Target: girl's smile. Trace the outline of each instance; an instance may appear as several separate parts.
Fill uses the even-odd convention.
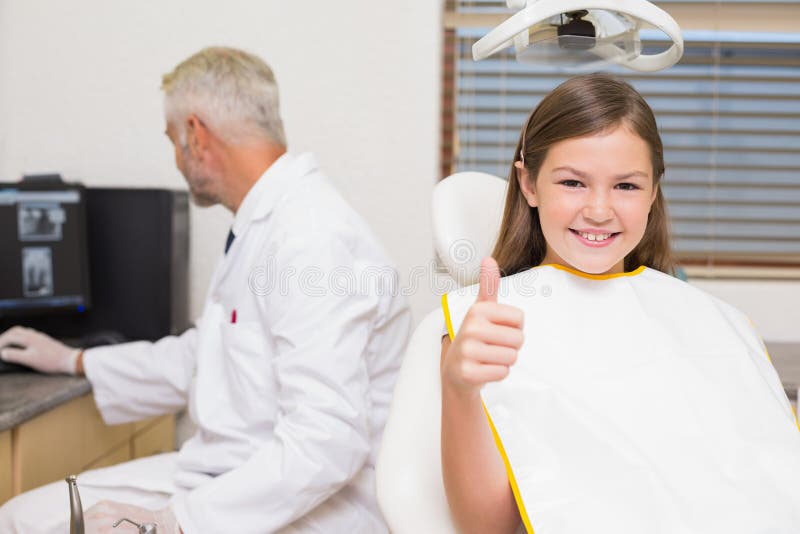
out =
[[[610,245],[615,237],[620,233],[618,232],[614,232],[610,233],[595,229],[577,230],[570,228],[570,231],[587,246],[596,247],[602,247]]]

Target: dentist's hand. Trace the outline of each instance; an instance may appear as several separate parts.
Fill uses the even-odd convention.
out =
[[[471,306],[456,336],[447,350],[442,365],[443,386],[450,386],[456,391],[469,394],[477,394],[484,383],[501,380],[507,376],[511,365],[515,363],[519,350],[523,342],[523,312],[517,307],[496,302],[500,278],[498,263],[491,257],[482,260],[479,281],[479,293],[475,303]]]
[[[178,534],[182,532],[171,508],[167,507],[157,510],[151,510],[128,504],[105,500],[98,502],[84,512],[85,530],[86,534],[119,534],[140,532],[136,526],[127,521],[122,521],[115,529],[114,524],[124,518],[140,525],[147,523],[154,523],[158,534]]]
[[[4,332],[0,337],[0,359],[7,362],[25,365],[44,373],[53,373],[76,374],[76,363],[81,350],[67,346],[60,342],[51,338],[45,334],[29,328],[15,326]]]

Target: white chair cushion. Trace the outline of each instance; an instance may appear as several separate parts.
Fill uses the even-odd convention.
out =
[[[420,322],[409,343],[395,389],[388,420],[383,436],[383,442],[376,464],[377,491],[378,501],[393,534],[456,534],[450,515],[442,479],[440,440],[441,402],[440,365],[441,341],[444,319],[440,309],[431,312]]]
[[[441,181],[434,187],[432,198],[433,232],[435,249],[440,260],[446,268],[450,276],[461,286],[477,283],[482,258],[491,254],[501,225],[507,186],[507,181],[490,174],[475,172],[464,172],[454,174]]]

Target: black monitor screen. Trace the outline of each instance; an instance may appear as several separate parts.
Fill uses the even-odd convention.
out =
[[[12,317],[68,310],[83,312],[89,305],[89,285],[84,193],[84,187],[65,184],[20,184],[0,184],[0,297],[0,317]]]

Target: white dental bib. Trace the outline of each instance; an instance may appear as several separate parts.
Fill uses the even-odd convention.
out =
[[[485,385],[481,394],[527,531],[539,534],[785,534],[800,533],[800,432],[790,405],[761,342],[746,317],[737,310],[686,283],[646,267],[618,275],[592,276],[549,264],[501,279],[497,301],[523,309],[525,342],[506,380]],[[476,285],[443,296],[443,307],[450,335],[453,339],[478,292]]]

